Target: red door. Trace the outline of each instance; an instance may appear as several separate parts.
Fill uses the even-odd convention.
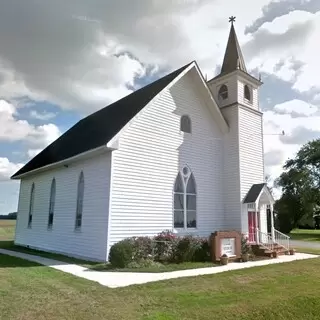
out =
[[[260,218],[259,216],[259,212],[257,212],[258,218],[258,226],[256,225],[256,221],[255,212],[251,212],[253,211],[249,212],[248,213],[248,224],[249,238],[249,242],[256,242],[256,230],[257,226],[259,229],[259,222]]]

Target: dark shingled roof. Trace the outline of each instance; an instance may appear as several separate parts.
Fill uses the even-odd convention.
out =
[[[77,123],[60,137],[32,159],[23,167],[10,178],[14,178],[20,175],[40,168],[72,157],[85,152],[102,146],[106,144],[141,110],[159,93],[168,85],[183,71],[193,62],[191,62],[160,79],[138,90],[81,120]]]
[[[230,73],[238,69],[242,71],[247,73],[247,71],[244,60],[239,43],[237,37],[233,24],[232,23],[231,27],[227,45],[226,49],[222,66],[220,75]]]
[[[243,202],[244,203],[254,203],[257,199],[261,191],[266,184],[265,183],[261,183],[259,184],[253,184],[249,191],[248,192]]]

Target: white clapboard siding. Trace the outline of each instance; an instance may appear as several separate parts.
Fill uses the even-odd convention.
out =
[[[262,121],[262,114],[254,112],[246,108],[240,107],[239,110],[239,135],[240,157],[240,167],[241,199],[243,199],[253,184],[258,183],[264,183],[264,173],[263,150]]]
[[[262,114],[240,106],[239,111],[239,135],[240,157],[240,174],[241,198],[242,201],[253,184],[264,182],[264,172],[263,149],[262,120]],[[261,221],[260,225],[262,230],[266,230],[266,210],[261,209],[260,216]],[[242,225],[244,230],[248,228],[248,223],[247,210],[242,210]]]
[[[72,163],[67,167],[61,167],[37,174],[33,177],[27,178],[21,180],[18,210],[18,216],[15,243],[21,245],[48,251],[66,254],[72,256],[95,260],[106,261],[109,198],[110,170],[111,153],[110,152],[88,159]],[[75,232],[75,220],[78,178],[82,170],[85,180],[82,225],[81,230]],[[52,231],[47,229],[49,208],[49,201],[52,178],[56,178],[56,198]],[[28,220],[31,184],[35,183],[34,211],[33,213],[32,228],[27,228]]]
[[[229,133],[225,135],[224,152],[224,165],[223,169],[224,175],[224,199],[225,221],[225,228],[228,229],[241,230],[241,208],[240,185],[239,156],[239,145],[238,122],[239,121],[238,106],[227,107],[222,109],[222,113],[229,124],[230,129]]]
[[[112,180],[111,219],[109,234],[109,246],[127,237],[138,236],[154,235],[164,230],[173,228],[173,192],[174,182],[179,171],[183,166],[188,165],[194,174],[197,186],[197,223],[198,229],[195,234],[207,236],[212,232],[223,227],[223,174],[221,170],[223,153],[222,135],[207,106],[203,101],[191,72],[189,72],[169,89],[164,90],[159,98],[149,104],[132,122],[121,135],[119,149],[112,154],[113,172]],[[180,132],[180,117],[185,114],[189,115],[192,122],[192,134]]]

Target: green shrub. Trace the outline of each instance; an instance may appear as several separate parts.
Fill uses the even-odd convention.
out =
[[[206,238],[198,238],[200,245],[196,250],[193,257],[193,261],[198,262],[206,262],[211,261],[211,250],[209,240]]]
[[[151,259],[143,259],[138,262],[137,261],[133,261],[128,264],[128,268],[137,268],[135,269],[142,268],[155,267],[159,267],[159,269],[162,265],[161,263],[154,261]]]
[[[246,254],[250,252],[250,246],[248,241],[248,237],[246,235],[242,234],[241,239],[241,252],[242,254]]]
[[[115,244],[110,248],[109,257],[109,261],[111,265],[117,268],[124,268],[128,266],[133,260],[133,253],[134,249],[132,240],[130,239],[125,239]]]
[[[170,231],[164,231],[154,237],[135,237],[125,239],[113,245],[110,250],[109,257],[109,261],[111,265],[117,268],[123,268],[128,267],[132,268],[147,267],[151,266],[153,264],[168,263],[173,262],[177,263],[194,261],[197,262],[203,262],[210,261],[210,248],[208,239],[204,238],[190,236],[178,237]]]
[[[131,239],[133,247],[133,261],[137,261],[138,263],[140,260],[149,259],[154,260],[155,243],[154,239],[149,237],[133,237]]]
[[[176,251],[176,247],[178,242],[178,240],[177,236],[170,231],[164,231],[154,237],[155,246],[154,251],[154,258],[156,261],[163,262],[172,262],[174,259],[174,255]]]
[[[195,252],[201,249],[201,243],[199,240],[199,238],[188,235],[188,236],[181,237],[178,241],[174,257],[174,260],[179,263],[184,262],[189,262],[194,261]]]

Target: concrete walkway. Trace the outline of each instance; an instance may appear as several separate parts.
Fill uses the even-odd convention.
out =
[[[28,254],[2,249],[0,249],[0,254],[4,254],[31,261],[80,277],[97,282],[104,286],[112,288],[123,287],[136,284],[140,284],[176,278],[220,273],[222,272],[272,264],[288,262],[299,260],[314,258],[319,257],[316,255],[297,253],[292,256],[281,256],[276,259],[253,261],[245,263],[231,263],[225,266],[220,266],[196,269],[178,271],[161,273],[143,273],[111,272],[91,271],[79,265],[69,264],[63,262]]]

